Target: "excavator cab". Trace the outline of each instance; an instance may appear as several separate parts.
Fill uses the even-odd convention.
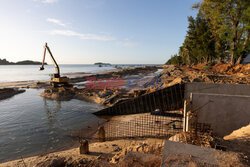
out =
[[[61,77],[60,75],[60,71],[59,67],[52,54],[46,42],[44,48],[44,53],[42,65],[40,68],[40,70],[44,70],[44,65],[46,53],[46,51],[47,49],[51,57],[53,63],[56,69],[56,73],[55,74],[51,74],[51,83],[50,81],[51,86],[56,87],[60,87],[64,86],[68,87],[72,87],[71,83],[70,85],[69,83],[70,81],[68,77]]]

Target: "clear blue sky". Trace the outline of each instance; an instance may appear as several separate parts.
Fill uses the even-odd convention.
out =
[[[117,64],[135,64],[139,63],[152,64],[160,64],[165,63],[170,56],[178,52],[179,46],[182,44],[185,37],[188,24],[187,17],[191,15],[195,17],[196,11],[191,10],[191,6],[198,0],[0,0],[0,58],[5,58],[10,61],[30,60],[41,61],[43,52],[43,46],[46,41],[59,64],[91,64],[97,62],[105,62]],[[52,63],[48,58],[47,63]]]

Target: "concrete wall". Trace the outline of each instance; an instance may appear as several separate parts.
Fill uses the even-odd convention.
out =
[[[213,131],[218,136],[222,137],[229,134],[235,130],[247,125],[250,123],[250,85],[232,84],[219,84],[197,83],[190,83],[185,85],[185,98],[188,98],[192,92],[193,109],[199,109],[198,116],[198,121],[204,123],[211,123]]]
[[[193,108],[199,108],[198,117],[198,122],[207,123],[211,123],[213,131],[217,136],[223,137],[240,128],[249,124],[250,122],[250,96],[246,96],[236,95],[235,96],[229,95],[207,94],[203,94],[195,93],[193,95]]]
[[[213,94],[211,93],[217,94],[234,95],[245,95],[250,96],[250,85],[242,84],[221,84],[203,83],[189,83],[185,84],[185,98],[189,98],[190,93],[208,93]]]

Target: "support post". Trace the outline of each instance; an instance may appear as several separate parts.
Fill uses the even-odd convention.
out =
[[[80,154],[88,154],[89,152],[89,145],[87,140],[80,140],[80,147],[79,148]]]
[[[183,115],[183,132],[186,132],[186,125],[187,117],[186,119],[187,115],[187,105],[186,107],[187,102],[188,101],[184,100],[184,104]]]
[[[105,130],[103,125],[99,125],[99,121],[98,123],[98,136],[99,142],[105,142]]]
[[[190,131],[189,130],[190,122],[190,116],[192,112],[193,106],[192,105],[193,95],[194,94],[190,93],[189,106],[189,111],[191,111],[187,113],[186,120],[186,132]]]
[[[189,122],[190,112],[186,114],[186,127],[185,132],[188,132],[189,130]]]

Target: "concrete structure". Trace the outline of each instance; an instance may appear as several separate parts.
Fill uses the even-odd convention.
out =
[[[223,137],[240,128],[249,124],[250,122],[250,85],[230,84],[221,84],[199,83],[189,83],[185,85],[185,98],[189,99],[189,97],[192,92],[192,110],[198,110],[198,122],[203,123],[211,123],[212,128],[214,133],[219,136]],[[189,104],[189,108],[191,107]]]
[[[167,140],[166,139],[163,154],[161,167],[178,166],[240,166],[242,165],[238,157],[240,156],[236,153],[232,152],[227,152],[216,150],[211,148],[203,147],[187,144],[169,141]]]
[[[223,137],[244,126],[248,125],[250,122],[250,96],[232,95],[205,94],[194,93],[193,96],[193,108],[195,109],[199,109],[198,116],[198,122],[206,123],[210,123],[214,133],[218,136]]]
[[[195,83],[189,83],[185,84],[185,98],[189,98],[191,92],[192,93],[204,93],[213,94],[232,95],[243,95],[250,96],[250,85],[242,84],[224,84],[206,83],[196,82],[198,83],[193,82]]]

